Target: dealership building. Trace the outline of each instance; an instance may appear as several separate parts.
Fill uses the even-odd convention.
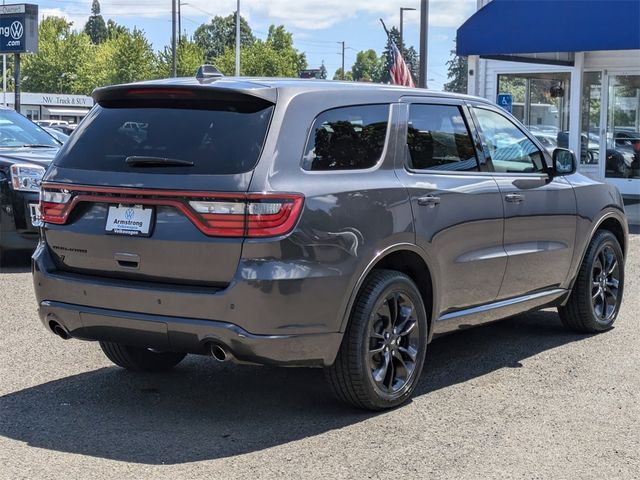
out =
[[[89,111],[94,103],[92,97],[81,95],[53,94],[47,93],[27,93],[25,92],[20,95],[21,99],[20,104],[20,112],[32,120],[51,119],[65,120],[71,123],[78,123]],[[7,92],[5,97],[6,105],[12,108],[14,107],[14,96],[13,92]],[[4,100],[0,96],[0,101]]]
[[[640,1],[636,0],[478,0],[478,10],[457,31],[457,54],[469,57],[468,78],[468,93],[490,99],[513,113],[551,151],[555,146],[571,148],[579,159],[579,171],[589,176],[615,184],[624,195],[640,196]]]

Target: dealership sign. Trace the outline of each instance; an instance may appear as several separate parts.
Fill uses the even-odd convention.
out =
[[[31,4],[16,4],[0,6],[0,53],[33,53],[38,51],[38,6]]]

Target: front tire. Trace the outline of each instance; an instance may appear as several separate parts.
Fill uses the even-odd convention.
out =
[[[183,360],[186,354],[178,352],[159,352],[144,348],[129,346],[113,342],[100,341],[99,344],[105,355],[115,364],[128,370],[135,371],[157,372],[171,369]]]
[[[594,333],[601,332],[612,328],[618,313],[622,299],[624,283],[624,260],[622,250],[616,237],[609,230],[598,230],[592,239],[588,247],[570,296],[566,305],[557,308],[562,322],[568,328],[579,332]]]
[[[357,297],[348,326],[335,362],[326,371],[327,380],[335,395],[343,403],[370,410],[381,410],[395,407],[406,401],[411,395],[420,377],[426,353],[428,324],[423,299],[414,282],[405,273],[389,270],[374,270],[366,279]]]

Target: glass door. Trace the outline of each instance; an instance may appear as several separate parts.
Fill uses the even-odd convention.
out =
[[[617,186],[623,194],[632,195],[640,195],[640,72],[634,73],[618,73],[610,72],[608,76],[607,103],[605,140],[604,163],[605,177],[607,181]]]

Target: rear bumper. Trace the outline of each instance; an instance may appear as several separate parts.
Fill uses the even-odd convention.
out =
[[[86,340],[103,340],[162,350],[206,354],[212,344],[222,345],[237,361],[264,364],[298,366],[326,366],[332,363],[341,340],[341,334],[335,333],[299,335],[254,335],[230,323],[127,312],[82,306],[50,301],[42,301],[39,306],[39,315],[44,325],[51,330],[52,321],[62,326],[71,337]]]
[[[50,331],[52,322],[59,323],[72,337],[88,340],[103,340],[160,349],[202,354],[207,353],[211,343],[222,344],[237,360],[262,364],[320,366],[333,364],[342,339],[342,333],[328,324],[338,324],[340,318],[336,311],[338,307],[332,299],[340,296],[333,290],[339,287],[325,277],[263,281],[236,279],[225,289],[189,288],[77,275],[56,270],[47,247],[41,242],[33,256],[33,282],[41,320]],[[306,291],[314,293],[318,303],[314,306],[309,305],[310,294]],[[329,288],[320,288],[328,283]]]

